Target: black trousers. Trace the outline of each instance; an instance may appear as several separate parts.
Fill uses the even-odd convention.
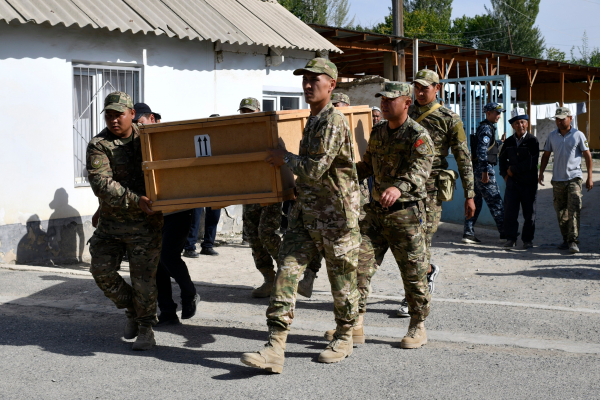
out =
[[[192,217],[194,210],[189,210],[169,215],[164,217],[164,224],[162,232],[162,249],[156,277],[158,293],[158,306],[161,312],[171,313],[176,311],[177,305],[172,299],[171,277],[175,279],[181,290],[181,298],[183,302],[192,301],[197,293],[194,285],[190,277],[186,263],[181,259],[181,254],[185,245],[192,221]]]
[[[536,200],[538,186],[538,182],[526,184],[516,182],[513,178],[508,177],[506,184],[506,189],[504,199],[504,209],[505,213],[504,220],[504,233],[507,239],[516,241],[519,227],[518,216],[521,207],[524,219],[523,233],[521,237],[523,242],[529,242],[533,241],[535,230],[535,222]]]

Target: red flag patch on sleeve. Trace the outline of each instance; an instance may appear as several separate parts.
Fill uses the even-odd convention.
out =
[[[414,147],[417,148],[425,142],[421,139],[420,139],[415,143]]]

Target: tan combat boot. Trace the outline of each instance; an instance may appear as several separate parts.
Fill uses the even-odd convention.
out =
[[[415,318],[411,318],[407,334],[405,335],[400,344],[400,348],[409,349],[419,348],[427,343],[427,337],[426,332],[423,321],[419,321]]]
[[[356,325],[352,330],[353,344],[364,344],[366,339],[365,337],[363,325],[365,312],[359,314]],[[324,336],[326,340],[331,341],[333,340],[334,335],[336,331],[335,329],[326,331]]]
[[[339,328],[334,335],[333,340],[328,344],[326,348],[319,356],[318,361],[324,363],[335,363],[341,361],[352,354],[353,350],[353,341],[352,328],[344,329]]]
[[[297,292],[304,297],[309,298],[312,296],[314,281],[317,277],[315,272],[307,268],[305,271],[303,279],[299,282]]]
[[[134,350],[148,350],[157,344],[156,343],[154,333],[151,326],[139,325],[139,331],[138,336],[135,342],[133,343],[132,348]]]
[[[271,292],[273,287],[275,276],[275,270],[269,270],[268,272],[263,274],[265,281],[260,287],[256,288],[252,291],[251,296],[255,298],[263,298],[270,297]]]
[[[269,341],[265,344],[264,348],[257,352],[253,353],[244,353],[240,359],[242,363],[249,366],[266,370],[275,373],[281,373],[283,368],[284,360],[284,354],[286,346],[286,342],[289,330],[278,327],[269,327]]]
[[[131,309],[127,309],[125,313],[127,317],[127,320],[124,332],[124,339],[132,339],[138,336],[138,325],[135,319],[137,314],[136,314],[135,310]]]

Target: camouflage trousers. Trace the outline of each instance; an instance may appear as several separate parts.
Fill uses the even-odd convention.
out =
[[[580,213],[582,206],[582,178],[575,178],[568,181],[552,181],[553,191],[553,203],[557,216],[561,233],[565,242],[570,243],[572,242],[579,243],[578,237],[580,226]]]
[[[277,261],[281,242],[281,239],[275,230],[280,229],[282,213],[282,203],[278,203],[266,206],[262,206],[258,204],[243,205],[243,230],[244,236],[249,243],[251,248],[254,261],[257,269],[265,276],[274,269],[273,260]]]
[[[358,314],[357,266],[360,237],[358,229],[348,230],[306,230],[301,215],[290,218],[288,230],[284,236],[279,255],[279,266],[268,309],[266,313],[268,325],[288,329],[294,317],[298,283],[310,261],[319,255],[324,256],[333,297],[335,318],[338,328],[349,328],[355,325]]]
[[[162,243],[161,231],[146,231],[142,233],[141,229],[131,234],[112,235],[96,230],[90,241],[91,266],[90,271],[99,287],[110,300],[120,309],[126,308],[135,309],[137,315],[136,320],[138,324],[151,326],[157,322],[156,312],[157,302],[157,294],[156,275],[161,253]],[[129,258],[131,286],[118,273],[123,256],[126,252]]]
[[[474,173],[474,186],[475,196],[474,200],[476,209],[474,216],[470,219],[465,219],[464,228],[464,234],[474,236],[474,226],[483,207],[483,201],[484,199],[494,219],[499,233],[503,236],[504,214],[504,207],[502,198],[495,175],[489,174],[489,182],[484,184],[481,180],[483,170],[479,168],[475,168]]]
[[[426,215],[421,201],[418,205],[403,210],[386,211],[374,202],[366,206],[366,217],[360,224],[362,239],[359,254],[358,281],[358,289],[360,293],[359,308],[361,313],[366,311],[369,284],[388,249],[392,251],[400,270],[410,315],[423,322],[429,314],[431,298],[427,282],[428,263],[426,261],[426,242],[424,228]]]
[[[427,192],[427,197],[425,202],[426,214],[426,221],[424,229],[426,244],[426,264],[428,268],[431,261],[431,245],[433,236],[437,232],[442,213],[442,201],[438,200],[437,196],[438,192],[436,191]]]

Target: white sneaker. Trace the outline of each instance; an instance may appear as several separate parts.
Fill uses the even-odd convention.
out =
[[[400,307],[397,312],[397,316],[400,317],[407,317],[411,316],[409,314],[408,306],[406,298],[403,298],[401,302],[400,303]]]

